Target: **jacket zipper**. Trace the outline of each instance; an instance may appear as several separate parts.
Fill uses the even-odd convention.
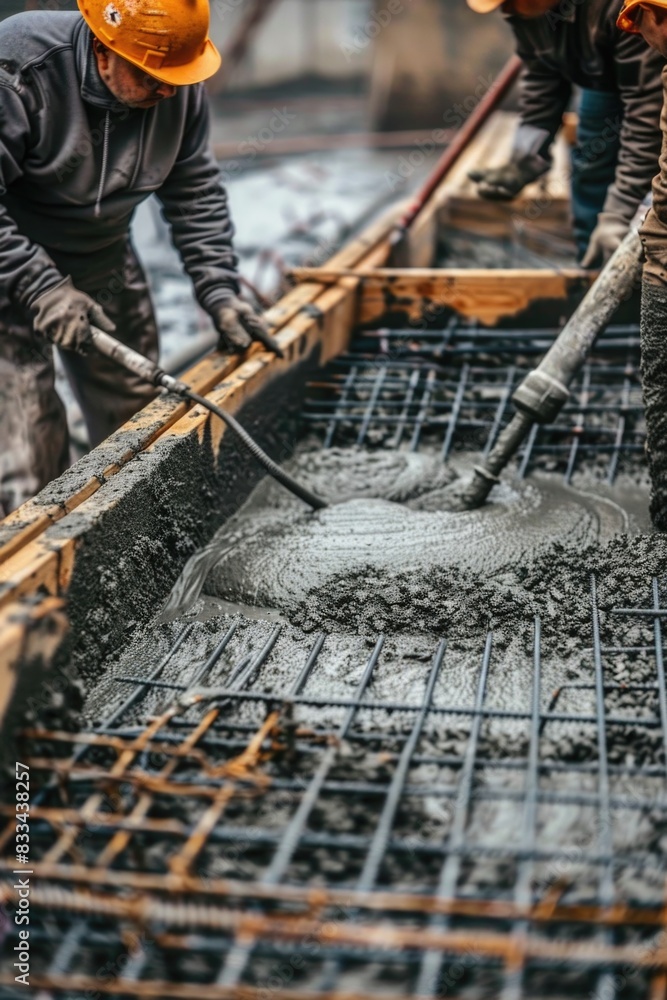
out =
[[[142,116],[142,118],[138,148],[138,153],[134,171],[130,184],[133,188],[137,183],[141,170],[143,159],[145,143],[145,134],[149,115],[146,111]]]
[[[98,219],[101,214],[101,204],[108,171],[109,146],[110,126],[110,110],[107,109],[104,127],[104,137],[101,176],[95,209],[95,215]]]

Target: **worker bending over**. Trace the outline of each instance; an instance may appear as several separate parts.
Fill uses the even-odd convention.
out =
[[[86,352],[92,323],[154,360],[157,356],[157,329],[146,281],[128,234],[135,207],[155,192],[201,306],[211,315],[225,348],[244,349],[265,324],[240,298],[227,197],[209,143],[209,116],[202,82],[216,73],[222,59],[209,37],[210,12],[207,0],[78,0],[80,12],[35,12],[16,15],[0,24],[0,516],[7,514],[65,470],[70,460],[65,410],[54,389],[53,343],[62,350],[62,359],[85,418],[92,445],[99,443],[153,397],[154,390],[105,359]]]
[[[641,369],[647,431],[647,455],[652,488],[650,506],[651,519],[656,528],[667,532],[667,102],[661,116],[662,146],[658,172],[653,181],[652,189],[653,195],[652,206],[640,232],[645,256],[642,281],[641,341]],[[667,59],[667,2],[643,2],[627,0],[618,19],[618,25],[631,36],[639,35],[661,55]],[[662,82],[667,98],[667,66],[662,73]]]
[[[663,55],[647,46],[641,37],[625,34],[616,23],[623,0],[467,0],[472,9],[483,14],[500,6],[516,37],[517,50],[524,63],[520,87],[520,119],[509,162],[501,167],[472,171],[470,177],[479,183],[479,192],[483,197],[509,200],[550,168],[550,149],[570,101],[573,84],[582,87],[576,145],[572,154],[571,189],[574,232],[580,261],[587,267],[603,265],[620,243],[637,208],[649,190],[659,154],[658,125],[662,103],[660,75],[664,62]]]

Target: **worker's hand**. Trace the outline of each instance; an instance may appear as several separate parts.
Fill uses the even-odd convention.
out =
[[[61,348],[85,354],[91,342],[91,326],[98,327],[106,333],[114,333],[116,325],[107,317],[101,306],[90,297],[74,287],[72,280],[68,277],[45,292],[34,301],[32,308],[34,315],[34,327],[37,332]]]
[[[533,154],[526,154],[499,167],[487,169],[472,170],[468,173],[468,177],[478,184],[478,194],[482,197],[494,200],[511,200],[518,195],[525,186],[534,181],[548,171],[549,163],[541,156]]]
[[[612,213],[602,212],[598,217],[597,225],[590,238],[587,249],[581,263],[582,268],[600,267],[605,265],[623,240],[628,231],[629,225],[627,221]]]
[[[220,336],[220,346],[221,350],[230,349],[236,351],[242,351],[247,349],[253,341],[259,341],[281,357],[283,353],[270,335],[268,326],[264,320],[249,303],[232,294],[215,306],[210,313]]]

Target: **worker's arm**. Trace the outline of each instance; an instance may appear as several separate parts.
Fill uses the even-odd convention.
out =
[[[519,24],[515,30],[517,34],[517,52],[524,64],[520,80],[520,122],[514,137],[513,148],[508,162],[498,167],[471,171],[469,176],[479,184],[478,191],[483,197],[508,200],[518,195],[523,188],[547,172],[550,166],[550,147],[559,128],[571,94],[571,85],[559,74],[536,58],[527,40],[522,38],[521,32],[526,26]]]
[[[10,299],[29,309],[40,295],[62,282],[63,278],[48,253],[21,233],[4,205],[0,202],[0,283]],[[5,71],[0,71],[0,197],[4,196],[11,185],[19,180],[23,173],[22,165],[29,154],[32,140],[30,98],[30,93],[21,94]]]
[[[32,316],[35,332],[65,349],[85,352],[91,337],[91,323],[111,333],[115,326],[105,315],[101,307],[88,296],[74,287],[70,278],[63,278],[47,251],[23,235],[4,205],[0,202],[0,283],[11,301],[23,307]],[[32,138],[31,122],[37,118],[33,95],[27,87],[20,88],[4,71],[0,71],[0,197],[7,193],[9,187],[21,178],[26,157],[30,154]],[[63,150],[64,158],[70,151]]]
[[[198,300],[204,309],[209,312],[226,297],[239,292],[238,260],[233,248],[234,229],[231,220],[226,192],[221,181],[220,170],[209,145],[210,122],[207,101],[203,86],[190,87],[190,105],[188,109],[188,125],[177,161],[167,179],[157,193],[163,207],[165,217],[171,228],[174,243],[193,282]]]
[[[601,266],[608,260],[620,244],[639,205],[650,190],[653,177],[657,173],[661,142],[659,123],[663,99],[661,76],[664,60],[657,52],[649,47],[641,36],[629,34],[617,29],[613,24],[614,63],[617,87],[623,106],[623,111],[619,140],[620,147],[614,182],[609,187],[605,201],[582,262],[583,267]],[[615,140],[614,121],[605,125],[611,132],[610,139]]]
[[[664,60],[660,54],[648,46],[642,37],[616,29],[619,37],[616,49],[615,62],[618,89],[623,105],[623,118],[620,135],[620,150],[614,183],[609,188],[603,211],[613,211],[629,223],[641,202],[651,189],[651,182],[657,171],[661,145],[660,117],[663,102],[662,75]]]
[[[519,132],[528,128],[542,132],[542,143],[535,151],[545,159],[549,158],[551,146],[561,126],[563,115],[569,105],[572,89],[570,82],[554,69],[536,58],[534,54],[526,45],[518,42],[517,51],[525,64],[519,81],[519,107],[520,119]]]
[[[645,257],[643,276],[644,281],[667,287],[667,64],[662,71],[664,102],[660,119],[662,139],[662,144],[657,171],[652,183],[652,206],[648,213],[640,231]]]
[[[207,100],[203,86],[191,87],[188,126],[176,164],[157,194],[163,206],[165,218],[171,226],[174,243],[193,282],[198,300],[212,318],[220,335],[222,348],[244,350],[254,339],[271,346],[268,329],[264,321],[249,304],[238,297],[239,289],[238,261],[233,249],[234,230],[229,212],[227,195],[221,181],[219,168],[211,150],[209,141],[210,123]]]

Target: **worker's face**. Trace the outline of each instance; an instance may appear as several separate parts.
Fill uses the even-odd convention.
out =
[[[663,57],[667,58],[667,10],[648,3],[642,3],[632,10],[632,15],[633,22],[647,43],[659,52]]]
[[[128,107],[138,109],[151,109],[162,101],[175,96],[177,88],[159,81],[149,75],[143,70],[135,66],[105,47],[96,38],[93,45],[101,78],[116,99]]]
[[[542,16],[558,4],[561,0],[506,0],[501,6],[502,11],[508,15],[517,16],[528,19]]]

